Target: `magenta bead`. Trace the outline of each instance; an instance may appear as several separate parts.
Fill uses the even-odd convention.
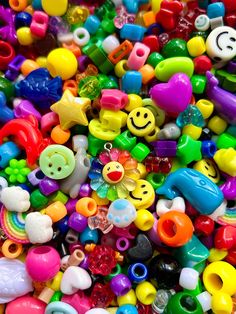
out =
[[[79,196],[80,198],[85,197],[90,197],[92,192],[92,190],[89,183],[85,183],[81,185],[79,192]]]
[[[77,58],[78,62],[78,71],[80,72],[84,72],[89,64],[91,63],[91,60],[85,55],[81,55],[83,56],[80,56]]]
[[[116,243],[116,247],[118,251],[123,252],[127,250],[127,248],[128,250],[130,246],[130,242],[127,238],[123,237],[121,237],[117,239]]]
[[[56,250],[52,247],[48,246],[38,246],[40,247],[35,247],[29,250],[29,251],[26,258],[26,268],[32,280],[40,282],[44,282],[52,279],[57,274],[60,269],[60,256]]]
[[[112,291],[113,291],[116,296],[122,296],[128,293],[131,288],[131,283],[129,279],[126,275],[122,274],[119,274],[112,278],[112,279],[110,282],[110,287]]]
[[[76,212],[75,212],[71,214],[68,221],[68,226],[72,229],[76,231],[81,233],[82,232],[85,230],[88,224],[88,219],[84,216]]]

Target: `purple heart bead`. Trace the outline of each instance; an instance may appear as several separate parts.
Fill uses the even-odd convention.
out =
[[[157,84],[151,88],[150,93],[151,98],[155,102],[157,106],[161,108],[170,114],[176,116],[181,112],[185,110],[190,103],[192,95],[192,87],[191,82],[189,78],[186,74],[182,73],[178,73],[173,75],[167,83],[163,83]]]

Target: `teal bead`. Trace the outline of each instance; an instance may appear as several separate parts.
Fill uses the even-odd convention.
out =
[[[88,138],[88,150],[89,154],[90,154],[95,157],[96,155],[104,149],[104,144],[105,146],[106,141],[99,139],[95,137],[89,133]]]
[[[164,58],[176,57],[180,56],[181,57],[189,57],[189,55],[187,47],[187,43],[185,40],[177,38],[178,39],[173,39],[168,42],[163,48],[161,52]]]
[[[189,124],[192,124],[199,127],[203,127],[205,124],[205,122],[201,112],[200,111],[195,105],[189,105],[184,111],[179,114],[176,120],[176,124],[179,128],[183,128],[185,126]]]
[[[165,176],[163,174],[159,173],[151,173],[146,177],[146,181],[147,181],[151,184],[154,189],[155,190],[159,188],[163,184],[165,180]]]
[[[119,135],[114,139],[113,146],[123,150],[132,150],[136,144],[137,140],[137,138],[131,134],[129,130],[127,130],[125,131]]]
[[[228,127],[226,131],[227,133],[235,137],[236,137],[236,126],[231,125],[231,126]]]
[[[150,54],[148,58],[146,63],[150,65],[154,68],[158,65],[157,64],[164,60],[164,58],[161,54],[157,52],[154,52]]]
[[[41,209],[45,207],[48,203],[49,199],[44,195],[41,193],[39,189],[37,189],[33,191],[30,196],[30,201],[32,208],[37,209]]]
[[[196,94],[203,94],[206,88],[207,81],[206,76],[200,75],[193,75],[191,78],[191,82],[193,90],[193,93]]]
[[[201,305],[196,297],[185,292],[179,292],[172,296],[169,301],[163,313],[166,314],[184,314],[182,313],[189,314],[203,314],[203,311]]]

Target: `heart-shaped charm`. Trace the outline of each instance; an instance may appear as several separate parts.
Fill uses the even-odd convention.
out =
[[[145,261],[151,258],[153,254],[153,249],[151,243],[146,235],[142,234],[139,234],[137,237],[136,241],[136,245],[129,249],[128,254],[129,259],[133,260],[134,261]]]
[[[173,75],[167,83],[163,83],[157,84],[150,90],[150,95],[152,99],[156,104],[159,107],[163,109],[171,115],[176,116],[181,112],[185,110],[190,103],[192,95],[192,87],[191,82],[189,78],[186,74],[182,73],[178,73]]]

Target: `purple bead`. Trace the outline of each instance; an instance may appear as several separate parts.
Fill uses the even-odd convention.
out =
[[[47,196],[59,190],[60,188],[60,187],[57,181],[49,178],[47,177],[46,177],[41,181],[39,183],[39,188],[42,193]]]
[[[226,200],[234,200],[236,197],[236,177],[228,177],[225,183],[223,183],[220,187],[220,188],[223,193]]]
[[[232,74],[236,74],[236,62],[234,61],[230,61],[227,66],[227,72]]]
[[[125,237],[121,237],[117,239],[116,243],[116,247],[118,251],[123,252],[129,249],[130,245],[130,241],[126,238]]]
[[[58,33],[65,33],[69,32],[69,26],[61,17],[57,16],[52,16],[51,18],[50,16],[48,27],[49,32],[53,33],[55,36]]]
[[[73,212],[69,218],[68,222],[68,226],[72,229],[80,233],[84,231],[86,228],[88,224],[87,223],[88,218],[76,212],[74,212],[74,214]]]
[[[85,255],[85,257],[83,261],[79,264],[79,267],[86,269],[90,268],[89,267],[89,264],[88,255]]]
[[[29,181],[32,184],[30,185],[37,186],[45,177],[45,176],[41,170],[42,169],[38,168],[29,173],[27,177]]]
[[[3,26],[0,26],[0,38],[5,41],[7,41],[11,44],[13,45],[17,44],[17,38],[15,28],[15,24],[14,19],[15,21],[15,15],[13,11],[9,8],[5,8],[2,6],[0,6],[0,21],[2,22]]]
[[[41,115],[34,107],[32,103],[27,100],[22,100],[18,106],[14,109],[14,114],[16,118],[25,118],[29,115],[34,115],[38,121],[40,121],[42,116]]]
[[[85,197],[90,197],[92,192],[92,190],[89,183],[85,183],[81,185],[79,192],[79,196],[80,198]]]
[[[85,71],[87,67],[91,62],[91,61],[87,56],[83,55],[83,56],[78,57],[78,71],[82,73],[83,72]]]
[[[110,282],[110,287],[112,291],[113,291],[116,296],[122,296],[128,293],[132,286],[130,281],[128,277],[127,276],[123,274],[119,274],[112,278],[112,279]]]
[[[68,215],[71,215],[74,211],[75,213],[75,207],[78,200],[76,199],[69,199],[65,205],[67,210]]]
[[[176,156],[177,146],[176,141],[157,141],[150,143],[153,145],[155,152],[158,157],[174,157]]]

